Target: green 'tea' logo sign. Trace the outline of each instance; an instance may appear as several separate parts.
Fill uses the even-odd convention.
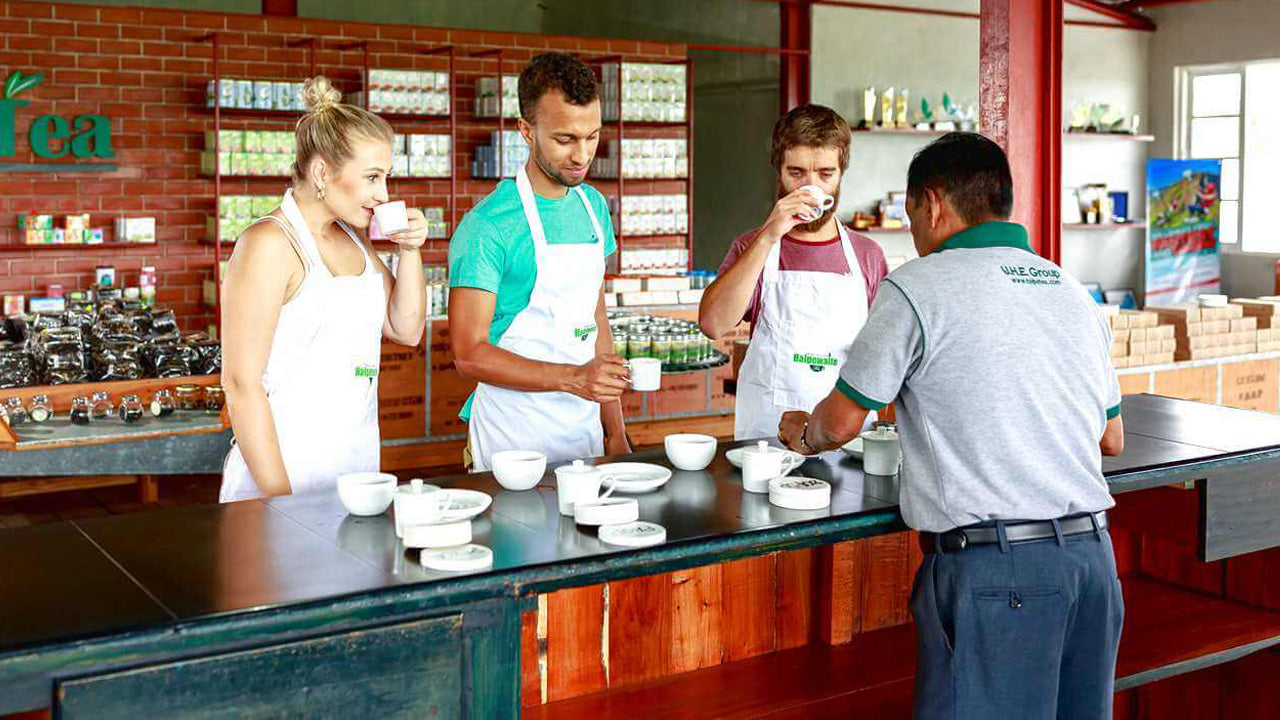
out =
[[[48,159],[62,158],[69,153],[75,158],[113,158],[114,153],[111,147],[110,120],[104,115],[78,115],[71,119],[52,114],[44,114],[35,118],[30,126],[28,137],[30,148],[37,157]],[[44,80],[40,74],[25,76],[15,69],[4,84],[3,96],[0,100],[0,158],[13,156],[15,152],[16,118],[17,110],[30,104],[29,101],[15,99],[20,95],[37,87]]]

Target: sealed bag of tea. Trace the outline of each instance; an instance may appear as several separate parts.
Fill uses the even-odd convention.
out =
[[[141,357],[142,343],[137,337],[125,335],[114,335],[106,338],[93,354],[93,380],[136,380],[143,376]]]
[[[148,344],[143,353],[145,369],[148,375],[161,378],[184,377],[190,374],[190,365],[196,354],[175,334],[153,338]]]
[[[173,310],[161,310],[152,313],[151,319],[152,333],[156,335],[178,334],[179,330]]]
[[[38,384],[38,379],[34,357],[23,343],[0,342],[0,388],[10,388],[31,386]]]

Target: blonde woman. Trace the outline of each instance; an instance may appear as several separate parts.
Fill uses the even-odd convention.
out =
[[[324,77],[315,77],[303,87],[308,112],[297,124],[293,181],[279,208],[250,226],[238,240],[227,269],[222,292],[223,380],[235,441],[224,467],[220,502],[331,489],[338,474],[379,469],[377,378],[382,337],[410,346],[419,343],[425,326],[425,296],[420,249],[426,237],[426,220],[419,210],[409,210],[409,229],[390,238],[399,246],[399,277],[393,276],[373,251],[366,237],[375,206],[388,201],[387,176],[391,168],[393,131],[384,120],[360,108],[340,103],[341,95]]]

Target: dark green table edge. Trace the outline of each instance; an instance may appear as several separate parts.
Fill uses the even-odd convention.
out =
[[[52,686],[58,680],[324,635],[465,611],[471,623],[492,624],[514,633],[518,649],[519,612],[532,608],[536,594],[683,569],[781,550],[790,550],[891,533],[907,529],[895,508],[824,518],[608,555],[529,566],[480,575],[370,590],[267,608],[243,610],[83,638],[33,644],[0,652],[0,714],[49,706]],[[1107,473],[1108,486],[1114,495],[1205,478],[1207,472],[1280,458],[1280,446],[1218,455],[1211,458]],[[1118,680],[1119,690],[1222,662],[1280,642],[1279,637],[1205,657]]]

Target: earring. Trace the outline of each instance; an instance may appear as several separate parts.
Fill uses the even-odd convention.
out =
[[[317,195],[320,200],[324,202],[326,195],[326,191],[324,185],[317,185]]]

